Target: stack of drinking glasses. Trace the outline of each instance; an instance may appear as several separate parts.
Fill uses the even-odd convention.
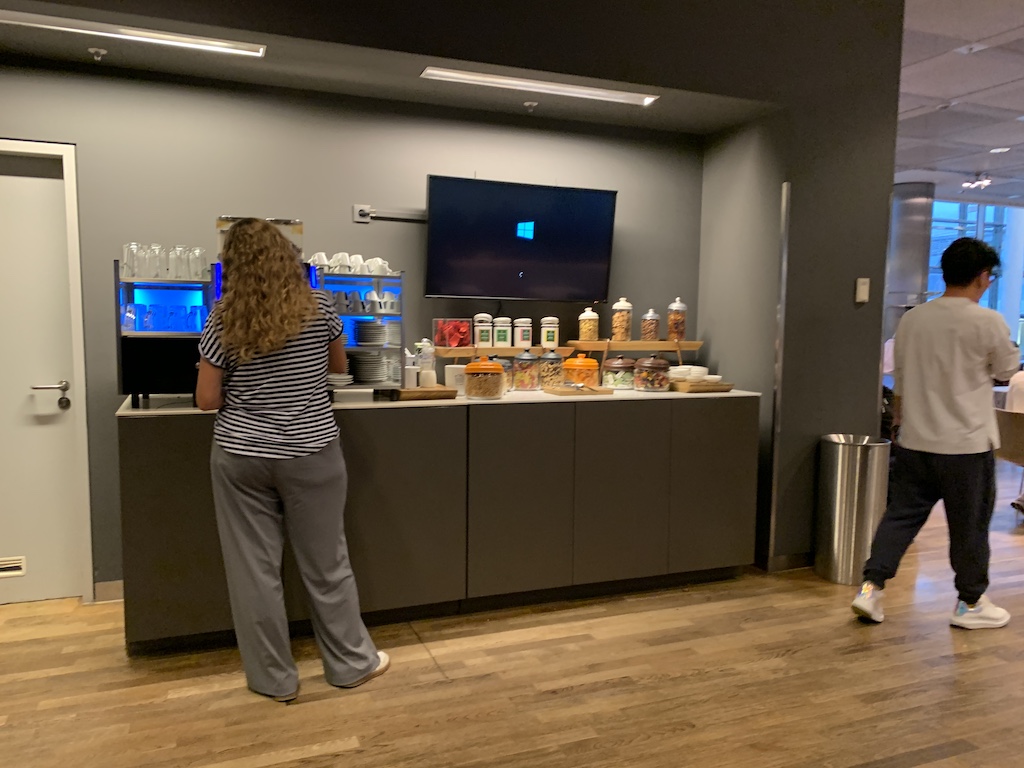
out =
[[[124,245],[120,265],[120,274],[122,278],[199,280],[210,280],[210,265],[204,248],[177,245],[169,250],[157,243],[146,245],[133,242]]]

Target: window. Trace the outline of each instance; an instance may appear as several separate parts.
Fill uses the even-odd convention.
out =
[[[944,290],[940,264],[943,251],[955,240],[961,237],[978,237],[978,231],[982,232],[981,239],[993,246],[997,251],[1001,250],[1006,226],[1005,208],[1001,206],[936,200],[933,205],[933,211],[928,287],[929,294],[936,295]],[[998,310],[999,281],[995,280],[982,298],[980,304]],[[1022,303],[1022,316],[1024,316],[1024,303]]]

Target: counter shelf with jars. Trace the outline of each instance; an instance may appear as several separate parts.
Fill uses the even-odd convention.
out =
[[[484,357],[504,357],[513,358],[523,350],[523,348],[511,347],[473,346],[464,346],[462,347],[435,347],[435,353],[438,358],[451,359],[470,359]],[[540,346],[529,347],[530,352],[538,357],[547,352],[554,351],[563,358],[573,355],[574,349],[565,345],[551,349],[547,349]]]
[[[639,340],[619,341],[605,339],[594,341],[569,340],[565,342],[572,352],[600,353],[602,365],[610,353],[617,352],[654,352],[675,353],[682,365],[684,352],[695,352],[701,349],[703,342],[699,341],[671,341],[655,340],[643,341]]]
[[[113,263],[117,317],[118,375],[122,394],[131,395],[133,407],[138,407],[140,400],[154,393],[169,394],[194,392],[199,338],[208,316],[221,291],[221,272],[219,263],[213,264],[208,279],[126,276],[119,260]]]
[[[354,379],[350,387],[386,389],[400,387],[406,342],[403,318],[403,299],[404,273],[389,276],[375,275],[326,273],[322,267],[316,269],[315,284],[332,295],[335,309],[342,323],[350,371]]]

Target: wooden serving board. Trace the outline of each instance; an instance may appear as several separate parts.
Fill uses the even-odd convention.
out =
[[[454,399],[457,395],[457,389],[439,385],[434,387],[423,387],[412,389],[400,389],[378,390],[380,397],[394,401],[428,400],[441,399]]]
[[[590,395],[599,396],[607,396],[615,394],[613,389],[600,387],[579,389],[571,387],[559,386],[561,387],[547,387],[543,388],[544,393],[560,396],[586,396]]]
[[[731,391],[735,386],[734,384],[725,382],[714,383],[704,382],[673,381],[671,384],[672,391],[690,393],[719,393]]]

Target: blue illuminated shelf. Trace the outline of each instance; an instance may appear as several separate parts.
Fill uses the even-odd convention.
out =
[[[200,332],[183,332],[161,331],[127,331],[121,330],[121,337],[132,338],[201,338]]]
[[[120,283],[139,285],[177,286],[182,287],[189,286],[204,287],[211,284],[211,280],[184,279],[168,278],[145,278],[135,277],[133,278],[120,278]]]

